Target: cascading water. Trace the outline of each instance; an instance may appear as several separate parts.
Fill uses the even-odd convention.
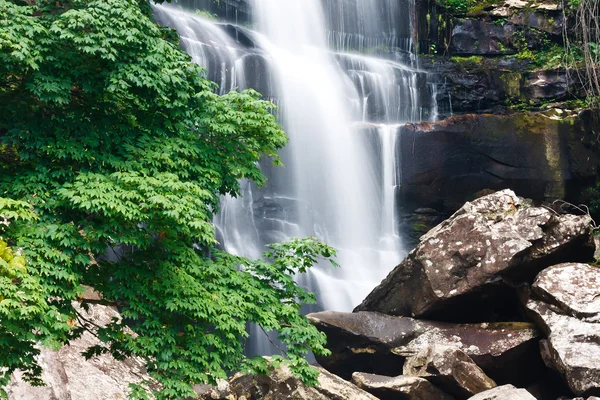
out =
[[[432,118],[436,108],[432,87],[425,72],[418,70],[412,52],[412,0],[227,0],[227,4],[244,3],[253,29],[225,22],[214,22],[172,5],[155,5],[155,15],[158,22],[177,29],[184,49],[200,64],[206,67],[208,78],[220,84],[221,92],[252,87],[280,106],[278,116],[291,141],[281,154],[285,168],[260,165],[270,181],[265,188],[258,188],[250,182],[242,182],[243,194],[241,198],[223,198],[221,211],[215,220],[220,240],[228,251],[250,257],[258,257],[266,244],[296,236],[316,236],[338,249],[339,270],[327,264],[315,266],[300,282],[318,295],[319,308],[348,311],[360,302],[402,258],[403,249],[397,230],[395,191],[401,180],[396,167],[396,137],[399,124]],[[253,348],[256,353],[269,353],[269,348]],[[179,1],[181,5],[194,7],[193,1]],[[372,56],[388,49],[386,58]]]

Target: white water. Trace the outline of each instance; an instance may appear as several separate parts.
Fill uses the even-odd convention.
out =
[[[328,262],[315,267],[299,281],[317,294],[320,308],[348,312],[360,302],[404,256],[396,215],[396,190],[401,183],[397,167],[396,145],[398,126],[405,122],[430,118],[437,108],[425,73],[395,60],[348,52],[358,50],[367,53],[366,46],[400,47],[407,52],[413,48],[410,37],[401,37],[395,28],[411,33],[410,18],[412,7],[399,8],[401,4],[412,4],[411,0],[330,0],[324,8],[321,0],[252,0],[250,4],[254,21],[253,30],[216,23],[171,6],[155,5],[155,14],[158,22],[178,29],[184,49],[208,70],[208,77],[221,85],[221,92],[239,88],[253,87],[281,106],[278,116],[290,139],[289,145],[281,153],[286,168],[261,166],[269,178],[268,187],[259,189],[250,182],[242,182],[243,198],[223,198],[221,212],[215,220],[220,239],[229,252],[249,257],[258,257],[267,243],[298,236],[316,236],[337,249],[341,269],[333,269]],[[260,353],[269,352],[266,346],[254,350]]]
[[[378,212],[378,195],[365,148],[352,130],[351,104],[356,104],[359,100],[356,90],[326,48],[324,17],[319,0],[254,0],[259,30],[265,35],[261,39],[261,46],[270,54],[281,92],[283,108],[281,115],[284,126],[290,138],[290,158],[286,163],[293,172],[294,197],[309,204],[311,208],[304,208],[300,216],[301,235],[316,235],[340,250],[338,261],[345,267],[339,271],[322,271],[326,275],[317,280],[322,302],[330,309],[347,310],[374,286],[372,281],[373,271],[359,267],[368,264],[378,264],[383,260],[373,258],[380,237],[377,222],[373,218]],[[296,16],[291,21],[289,15]],[[345,282],[341,285],[336,279]]]

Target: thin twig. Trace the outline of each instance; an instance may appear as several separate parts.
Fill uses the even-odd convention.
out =
[[[595,221],[591,216],[588,206],[583,204],[577,205],[575,205],[571,203],[561,199],[556,199],[552,204],[554,205],[556,204],[560,204],[561,211],[565,205],[573,208],[581,212],[585,215],[589,216],[592,222],[592,226],[594,229],[598,229],[598,227]]]
[[[282,355],[287,357],[287,352],[279,347],[278,345],[273,342],[267,333],[262,326],[259,325],[260,328],[263,332],[271,344],[280,351]]]

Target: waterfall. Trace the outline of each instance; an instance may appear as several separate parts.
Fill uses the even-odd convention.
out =
[[[291,140],[281,154],[285,168],[260,165],[269,180],[265,188],[257,188],[252,182],[242,181],[243,194],[241,198],[223,197],[221,211],[215,219],[219,239],[229,252],[256,258],[268,243],[299,236],[316,236],[337,249],[341,269],[333,269],[329,264],[317,265],[307,275],[300,277],[300,283],[316,293],[320,309],[349,311],[367,295],[405,255],[398,231],[396,189],[401,182],[397,166],[396,140],[399,124],[432,118],[437,112],[432,84],[427,73],[418,69],[413,53],[412,30],[413,0],[228,0],[225,4],[244,3],[245,27],[230,20],[211,20],[188,9],[195,4],[189,0],[169,5],[154,5],[155,18],[160,23],[177,29],[184,49],[207,70],[207,77],[220,84],[220,92],[253,87],[280,106],[277,116]],[[256,352],[269,352],[266,347]]]

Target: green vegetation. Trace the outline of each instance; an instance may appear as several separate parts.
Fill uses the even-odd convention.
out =
[[[484,71],[485,69],[484,60],[485,60],[483,56],[473,56],[465,57],[455,56],[450,58],[450,61],[456,64],[459,69],[464,72],[470,73]]]
[[[333,249],[311,238],[271,246],[263,261],[247,260],[216,249],[212,220],[222,194],[239,195],[239,178],[249,178],[261,185],[266,181],[256,164],[264,155],[279,163],[276,153],[287,141],[271,112],[272,106],[253,91],[216,96],[213,84],[202,77],[202,70],[179,48],[174,33],[153,23],[145,0],[0,1],[0,186],[0,388],[5,386],[14,368],[21,368],[32,383],[40,384],[36,342],[55,347],[69,342],[85,329],[94,330],[104,344],[88,350],[87,356],[109,353],[118,358],[134,355],[145,358],[149,374],[159,385],[134,387],[133,398],[146,398],[149,390],[160,400],[193,397],[192,384],[215,381],[233,371],[266,372],[266,360],[245,358],[243,350],[247,322],[256,323],[266,331],[275,330],[286,347],[283,356],[274,358],[275,363],[285,361],[305,382],[314,383],[317,375],[303,357],[309,350],[326,355],[325,338],[299,312],[301,304],[315,302],[314,296],[297,285],[291,276],[304,272],[319,259],[335,256]],[[124,319],[100,329],[83,323],[73,304],[82,292],[82,284],[94,287],[108,305],[118,305]],[[109,249],[128,248],[114,263],[101,256]],[[137,335],[124,333],[125,320]]]
[[[569,2],[571,9],[567,11],[569,16],[573,22],[572,28],[573,35],[565,34],[565,53],[568,55],[575,55],[569,64],[573,76],[580,81],[586,93],[587,101],[595,107],[600,107],[600,29],[597,22],[600,17],[600,5],[598,1],[594,0],[572,0]]]
[[[488,6],[497,2],[496,0],[438,0],[438,4],[447,9],[453,13],[460,14],[476,14]]]

